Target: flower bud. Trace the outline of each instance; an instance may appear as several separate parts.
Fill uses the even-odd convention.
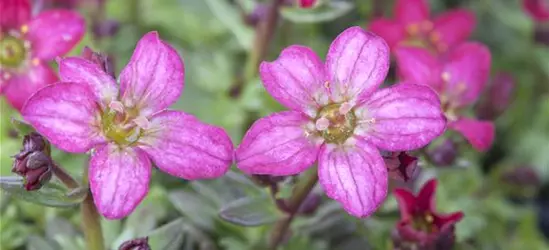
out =
[[[253,11],[244,17],[244,22],[250,26],[254,26],[254,27],[264,18],[266,18],[268,12],[269,6],[265,4],[258,3],[255,7]]]
[[[24,177],[25,182],[24,186],[27,191],[36,190],[41,187],[51,179],[53,162],[49,155],[48,145],[44,138],[39,133],[32,132],[24,137],[23,142],[23,147],[19,153],[14,156],[14,161],[12,167],[12,172]]]
[[[458,149],[456,144],[453,140],[449,139],[444,140],[442,143],[434,148],[434,149],[429,151],[428,153],[432,162],[436,165],[439,166],[448,166],[453,165],[457,157],[457,151]]]
[[[486,95],[476,107],[476,113],[478,118],[485,120],[492,120],[496,118],[502,114],[507,108],[513,95],[514,87],[514,81],[512,76],[506,73],[497,73],[492,79],[486,91]]]
[[[118,31],[120,26],[118,21],[109,19],[108,19],[93,24],[92,32],[99,38],[111,37],[117,34]]]
[[[393,152],[386,154],[383,157],[387,168],[389,173],[389,177],[398,180],[404,181],[406,182],[413,179],[417,176],[418,172],[418,158],[410,155],[403,151],[401,152]]]
[[[305,199],[299,208],[297,212],[297,213],[305,215],[310,215],[314,214],[320,205],[322,200],[321,196],[319,194],[311,193],[305,198]]]
[[[546,24],[536,24],[534,30],[534,38],[535,42],[548,46],[549,46],[549,24],[545,23]]]
[[[519,204],[522,204],[533,199],[541,185],[541,180],[536,171],[532,167],[526,166],[522,166],[517,168],[509,169],[503,173],[500,179],[504,184],[503,189],[512,202]]]
[[[148,243],[148,237],[143,237],[145,238],[138,238],[127,241],[122,244],[119,248],[119,250],[151,250],[151,248]]]

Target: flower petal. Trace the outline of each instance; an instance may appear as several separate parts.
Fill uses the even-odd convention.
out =
[[[448,78],[445,91],[455,103],[455,105],[464,106],[472,103],[477,100],[477,99],[487,83],[489,78],[491,61],[491,57],[489,49],[485,45],[474,42],[467,42],[469,43],[464,43],[448,53],[447,58],[448,62],[444,68],[444,72],[447,73]]]
[[[272,62],[262,62],[260,66],[260,75],[266,89],[274,98],[287,107],[294,110],[304,112],[312,116],[316,115],[315,112],[317,108],[328,103],[328,97],[324,85],[327,79],[324,70],[324,65],[318,56],[309,48],[302,46],[292,45],[283,50],[278,58]]]
[[[76,12],[68,10],[49,10],[41,13],[30,22],[27,37],[32,43],[32,56],[45,60],[54,59],[55,57],[63,55],[70,51],[82,38],[85,32],[85,20]]]
[[[532,18],[539,22],[543,22],[549,20],[549,3],[545,0],[523,0],[522,3],[523,3],[523,7]]]
[[[407,34],[404,26],[397,21],[395,21],[383,18],[379,18],[371,22],[369,26],[369,30],[374,33],[382,37],[387,43],[391,49],[394,49],[398,44],[406,39]]]
[[[400,212],[401,217],[401,221],[409,221],[415,211],[416,201],[416,197],[409,190],[401,188],[396,188],[393,192],[398,204]]]
[[[448,48],[452,48],[457,45],[467,40],[470,36],[475,28],[476,24],[476,19],[475,15],[471,11],[460,9],[456,9],[444,13],[434,19],[434,30],[440,37],[440,41]]]
[[[31,15],[31,5],[29,0],[2,0],[0,7],[0,33],[8,31],[12,29],[19,29],[23,25],[30,19]]]
[[[372,94],[384,80],[387,74],[389,67],[389,49],[383,38],[380,37],[359,27],[351,27],[342,32],[333,42],[330,47],[327,55],[326,66],[330,81],[330,87],[332,99],[336,102],[347,101],[353,101],[360,102],[361,99]]]
[[[49,140],[55,146],[65,151],[73,153],[83,153],[88,151],[95,145],[105,141],[99,130],[97,118],[99,115],[98,107],[93,94],[86,86],[78,84],[61,82],[43,88],[30,97],[23,108],[22,113],[25,120],[32,124],[35,129]]]
[[[454,122],[449,123],[449,127],[461,133],[474,148],[479,151],[487,151],[491,146],[493,142],[495,134],[495,128],[493,123],[489,121],[480,121],[472,119],[466,118],[462,118]]]
[[[120,87],[123,103],[128,107],[132,107],[137,106],[145,116],[164,109],[168,107],[177,100],[182,92],[184,84],[184,64],[181,58],[175,49],[161,40],[157,32],[149,32],[143,36],[137,45],[128,65],[122,71],[120,75]]]
[[[431,141],[443,133],[446,123],[437,94],[427,86],[401,83],[385,89],[378,91],[366,102],[361,106],[356,109],[359,126],[355,129],[355,133],[383,150],[394,151],[402,151],[418,149],[426,145]]]
[[[143,136],[139,141],[140,146],[151,158],[158,168],[171,175],[189,180],[217,178],[223,175],[229,168],[233,160],[233,145],[228,135],[223,129],[210,125],[201,122],[192,116],[178,111],[163,111],[156,114],[151,118],[149,127]]]
[[[423,48],[402,46],[395,50],[395,55],[398,67],[398,71],[402,80],[410,83],[417,84],[427,85],[438,91],[441,89],[440,82],[442,65],[434,55],[429,51]]]
[[[394,10],[396,18],[403,24],[406,25],[412,24],[416,24],[429,19],[430,12],[428,3],[424,0],[397,0],[395,4],[395,10]]]
[[[436,189],[438,184],[436,179],[431,179],[425,183],[422,187],[417,196],[416,203],[416,207],[422,211],[430,211],[432,212],[436,210],[435,195]]]
[[[120,148],[119,146],[111,144],[105,144],[97,149],[91,157],[89,171],[89,176],[90,188],[96,205],[100,213],[107,219],[122,219],[131,213],[139,204],[148,193],[151,174],[151,164],[146,154],[139,149],[135,148]]]
[[[115,80],[105,72],[96,64],[90,61],[76,57],[71,57],[60,60],[59,64],[59,73],[61,81],[68,82],[81,83],[87,85],[94,93],[98,101],[103,101],[99,103],[108,105],[109,102],[118,97],[118,89]]]
[[[25,102],[30,96],[43,87],[53,83],[58,80],[56,75],[48,65],[40,61],[38,64],[32,64],[28,70],[22,74],[12,74],[8,72],[3,72],[11,75],[7,82],[3,85],[2,92],[5,94],[8,101],[14,108],[21,110]]]
[[[308,138],[306,132],[308,126],[314,126],[304,114],[292,111],[273,113],[272,115],[257,120],[247,132],[236,152],[236,163],[238,168],[247,173],[252,174],[265,174],[281,176],[298,174],[311,166],[317,159],[317,155],[321,143],[313,138]]]
[[[319,166],[318,171],[320,183],[325,191],[327,196],[341,203],[346,211],[350,214],[357,217],[366,217],[372,214],[379,207],[386,197],[388,186],[388,174],[382,158],[378,150],[372,145],[361,140],[357,140],[355,145],[344,148],[333,144],[325,144],[322,148],[319,154]]]

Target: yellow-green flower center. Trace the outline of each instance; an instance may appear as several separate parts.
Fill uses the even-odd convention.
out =
[[[320,134],[325,140],[326,142],[331,143],[342,144],[353,135],[357,122],[357,118],[353,111],[348,107],[349,103],[333,103],[335,104],[330,104],[324,107],[319,111],[315,122]]]
[[[424,232],[430,233],[438,231],[437,227],[434,223],[434,217],[428,212],[427,212],[422,216],[420,215],[415,217],[413,220],[413,226],[416,230]]]
[[[15,68],[21,65],[25,59],[27,55],[27,49],[23,40],[17,38],[9,35],[4,36],[4,34],[0,34],[0,66],[5,67]]]
[[[137,116],[137,112],[133,112],[132,110],[125,110],[122,113],[113,109],[109,109],[101,115],[101,125],[104,135],[110,140],[122,146],[128,146],[133,144],[137,142],[142,135],[143,131],[134,121]]]

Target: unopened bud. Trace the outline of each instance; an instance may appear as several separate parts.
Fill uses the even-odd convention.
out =
[[[492,79],[487,89],[485,97],[481,101],[476,107],[477,117],[484,120],[492,120],[498,117],[506,110],[509,105],[513,95],[514,87],[514,80],[512,76],[506,73],[497,73]]]
[[[111,37],[117,34],[118,31],[120,26],[119,22],[115,20],[104,20],[93,24],[93,33],[99,38]]]
[[[119,250],[151,250],[151,248],[148,243],[148,237],[143,237],[145,238],[139,238],[130,240],[123,243],[119,248]]]
[[[314,214],[320,205],[322,200],[321,196],[319,194],[311,193],[305,198],[305,199],[299,208],[297,212],[300,214],[306,215],[310,215]]]
[[[387,156],[383,156],[385,163],[389,173],[389,177],[393,179],[407,182],[415,178],[418,173],[418,158],[410,155],[403,151],[401,152],[392,152],[385,155]]]
[[[266,18],[268,12],[269,6],[265,4],[258,3],[251,13],[250,13],[244,17],[245,21],[245,23],[249,25],[249,26],[253,26],[255,27],[262,19]]]
[[[456,144],[453,140],[449,139],[444,140],[441,144],[436,146],[433,150],[429,151],[428,153],[432,162],[437,166],[448,166],[453,165],[457,157],[457,153],[458,149]]]
[[[263,175],[252,175],[251,177],[252,179],[257,185],[265,187],[271,186],[283,181],[286,179],[286,176],[281,176]]]
[[[12,171],[13,172],[23,177],[25,181],[24,186],[27,191],[36,190],[40,188],[50,180],[52,176],[52,162],[50,157],[46,155],[46,153],[42,151],[32,151],[34,152],[21,153],[15,156],[15,159],[13,164]]]
[[[549,46],[549,24],[545,23],[543,24],[536,24],[534,30],[534,39],[537,43]]]

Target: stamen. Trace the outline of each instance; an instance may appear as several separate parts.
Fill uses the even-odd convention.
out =
[[[31,59],[33,60],[31,61],[34,66],[38,66],[40,62],[41,61],[37,58],[33,58],[35,59]]]
[[[449,81],[451,76],[449,72],[443,72],[441,76],[443,80],[447,82]]]
[[[118,101],[111,101],[109,105],[109,107],[110,109],[115,111],[119,113],[124,113],[124,107],[122,103]]]
[[[143,116],[136,117],[133,121],[137,126],[145,130],[149,128],[150,128],[150,122],[147,118]]]
[[[407,32],[411,35],[415,35],[419,33],[419,25],[415,23],[413,24],[411,24],[406,27]]]
[[[339,113],[342,115],[346,115],[352,108],[352,105],[350,103],[346,102],[344,103],[342,103],[339,109]]]
[[[29,29],[28,25],[22,25],[20,31],[21,29],[21,33],[24,34],[28,32],[29,30]]]
[[[434,32],[431,32],[429,37],[431,41],[431,42],[436,43],[440,40],[440,34],[438,32],[432,31]]]
[[[132,143],[136,141],[139,137],[141,131],[139,130],[141,129],[133,129],[131,133],[132,134],[130,134],[124,139],[128,142]]]
[[[421,28],[425,31],[430,31],[432,30],[434,26],[432,22],[428,21],[423,21],[421,24]]]
[[[315,126],[318,131],[323,131],[329,128],[330,122],[327,118],[323,117],[321,117],[316,121]]]

